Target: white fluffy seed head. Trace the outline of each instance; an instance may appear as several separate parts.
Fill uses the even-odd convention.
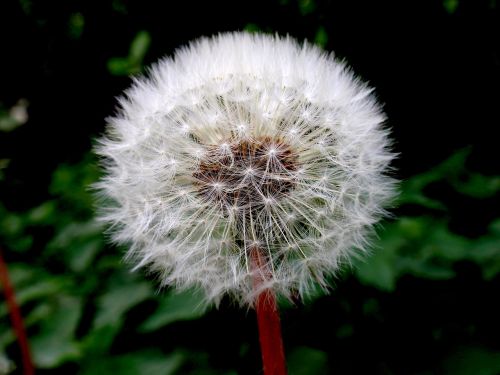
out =
[[[243,304],[251,304],[258,291],[252,285],[253,271],[248,249],[257,246],[263,251],[270,275],[267,286],[282,296],[307,295],[315,285],[326,287],[326,280],[351,258],[364,252],[373,226],[385,213],[383,208],[394,195],[394,180],[386,175],[393,155],[388,149],[388,132],[381,127],[384,117],[369,88],[358,80],[344,65],[310,44],[300,45],[292,38],[242,33],[231,33],[198,40],[177,51],[173,58],[164,58],[152,68],[148,77],[138,78],[120,101],[121,109],[109,122],[106,135],[100,140],[97,152],[102,156],[106,174],[97,186],[105,201],[99,217],[109,223],[114,241],[130,245],[127,257],[138,267],[146,267],[158,274],[162,284],[185,288],[195,286],[205,289],[207,301],[217,302],[226,294]]]

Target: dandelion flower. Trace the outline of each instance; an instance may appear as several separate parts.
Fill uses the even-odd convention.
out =
[[[389,149],[388,131],[382,127],[385,118],[370,89],[332,56],[307,43],[299,44],[293,38],[243,33],[229,33],[197,40],[156,64],[146,77],[137,78],[121,100],[119,112],[110,119],[106,135],[99,141],[98,152],[102,157],[106,174],[97,186],[108,203],[100,212],[100,218],[109,223],[114,241],[129,245],[127,257],[138,268],[144,267],[156,273],[163,284],[179,288],[202,287],[208,300],[216,303],[227,294],[240,303],[250,305],[264,288],[282,296],[307,295],[316,284],[326,288],[328,276],[335,274],[344,263],[366,251],[373,226],[385,213],[384,207],[394,194],[394,180],[386,174],[393,156]],[[256,287],[255,272],[266,272]],[[256,258],[260,267],[253,267]]]

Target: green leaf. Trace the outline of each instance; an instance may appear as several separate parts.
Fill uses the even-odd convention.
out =
[[[384,291],[391,291],[395,289],[396,283],[400,273],[399,263],[402,257],[399,253],[407,248],[411,242],[415,241],[422,236],[425,226],[422,220],[410,218],[401,218],[400,220],[392,223],[388,223],[380,233],[380,238],[373,251],[367,258],[357,262],[355,272],[360,281],[364,284],[374,286]]]
[[[411,274],[419,277],[431,279],[448,279],[454,276],[453,265],[456,261],[470,259],[471,242],[467,239],[450,232],[444,220],[437,220],[425,217],[416,218],[404,217],[394,223],[388,223],[380,234],[380,238],[374,250],[374,254],[359,264],[356,270],[356,274],[361,282],[366,285],[371,285],[385,291],[392,291],[396,288],[397,279],[405,274]]]
[[[287,359],[287,365],[289,369],[289,375],[324,375],[328,374],[327,357],[326,353],[315,349],[304,347],[299,347],[294,349]]]
[[[355,272],[358,278],[363,284],[377,287],[379,289],[386,291],[394,291],[398,274],[396,268],[394,267],[395,257],[390,248],[377,250],[374,255],[362,263],[358,263]]]
[[[328,41],[328,35],[325,28],[322,26],[320,26],[317,31],[314,39],[314,43],[319,46],[323,48],[325,48]]]
[[[37,282],[24,286],[21,288],[17,288],[16,293],[16,299],[17,303],[21,306],[28,302],[44,297],[48,297],[56,294],[63,289],[64,285],[64,281],[61,279],[55,279],[47,277],[46,279],[42,279]],[[5,305],[0,305],[0,316],[7,315],[7,309]]]
[[[489,227],[489,231],[495,235],[498,236],[500,236],[500,218],[497,218],[490,223]]]
[[[45,202],[38,206],[32,209],[28,213],[28,221],[32,224],[39,224],[46,225],[52,222],[52,220],[56,214],[57,206],[56,202],[52,200]]]
[[[203,304],[203,297],[200,291],[189,290],[178,293],[171,291],[168,295],[161,299],[160,303],[156,311],[143,322],[139,328],[143,332],[150,332],[174,322],[184,320],[190,320],[200,318],[206,311],[206,305]]]
[[[115,326],[120,326],[128,310],[141,302],[152,296],[152,292],[148,282],[140,282],[142,283],[130,284],[126,284],[122,286],[114,287],[104,294],[100,296],[97,302],[98,307],[98,311],[93,324],[94,328],[100,328],[108,325]]]
[[[145,30],[138,32],[132,41],[130,47],[129,54],[126,58],[122,57],[115,57],[108,60],[107,66],[110,73],[114,75],[128,75],[138,73],[142,70],[142,63],[151,43],[151,35]]]
[[[74,222],[64,226],[48,245],[51,254],[57,254],[59,258],[63,255],[71,269],[76,272],[81,272],[86,270],[91,264],[93,260],[98,253],[104,246],[102,235],[102,226],[98,223],[92,220],[87,222]]]
[[[44,303],[39,304],[25,316],[23,321],[26,328],[33,326],[39,323],[43,320],[48,319],[53,311],[53,306],[48,302]],[[11,326],[9,326],[4,329],[0,325],[0,332],[4,332],[0,336],[0,349],[9,345],[16,341],[16,338],[13,331]]]
[[[28,311],[28,316],[24,319],[27,326],[38,321],[34,316],[39,313],[39,308],[47,303],[52,303],[51,298],[66,290],[72,286],[69,277],[54,276],[32,265],[20,263],[13,263],[8,265],[9,269],[9,276],[13,285],[16,295],[16,301],[19,306],[22,307],[29,303],[33,303],[33,309]],[[0,303],[0,318],[6,316],[8,312],[6,304]],[[46,312],[47,306],[44,307]]]
[[[315,11],[317,6],[315,0],[298,0],[298,4],[300,13],[304,16],[312,13]]]
[[[5,348],[16,340],[16,337],[13,330],[12,329],[11,325],[6,325],[0,324],[0,351],[5,350]]]
[[[422,278],[434,280],[444,280],[453,278],[455,274],[450,263],[443,265],[437,264],[433,264],[430,262],[423,262],[417,259],[413,260],[407,258],[405,264],[406,272],[401,272],[401,274],[406,273],[411,274],[417,277]]]
[[[156,374],[167,375],[174,374],[184,361],[184,356],[181,352],[176,352],[166,355],[159,350],[155,350],[151,349],[127,354],[119,356],[95,359],[88,362],[87,366],[78,374],[83,375],[108,374],[131,375]]]
[[[131,44],[129,54],[129,60],[136,64],[141,64],[144,57],[150,45],[151,41],[151,37],[149,32],[143,30],[137,33]]]
[[[421,252],[425,258],[439,257],[440,259],[450,261],[457,261],[465,259],[467,257],[471,244],[469,240],[459,235],[452,233],[444,222],[439,223],[433,223],[432,226],[427,229],[425,236],[429,236],[423,239],[427,242],[422,248]]]
[[[15,290],[20,287],[24,284],[27,284],[32,279],[36,277],[36,274],[40,271],[34,267],[27,264],[21,263],[9,263],[8,265],[9,277],[14,286]]]
[[[413,204],[436,210],[444,210],[445,208],[444,204],[434,199],[432,199],[426,196],[423,191],[429,184],[440,179],[439,173],[426,173],[424,174],[416,175],[402,182],[401,187],[401,193],[398,199],[398,205],[407,204]]]
[[[83,32],[85,24],[85,19],[83,15],[83,14],[76,12],[78,13],[75,13],[71,14],[68,22],[68,32],[69,36],[73,39],[77,39],[80,38]]]
[[[59,296],[53,313],[46,319],[42,322],[40,330],[38,334],[31,338],[31,345],[34,361],[37,367],[44,368],[53,368],[58,366],[68,360],[73,360],[77,358],[81,355],[80,347],[76,341],[74,335],[77,326],[82,312],[82,302],[79,298],[68,296]]]
[[[460,179],[458,177],[453,181],[453,185],[456,190],[463,194],[479,199],[487,198],[492,197],[500,191],[500,176],[486,176],[476,173],[468,173]]]
[[[101,238],[97,238],[95,239],[90,239],[86,242],[82,242],[78,247],[73,248],[72,255],[69,260],[69,264],[70,268],[76,272],[82,272],[87,270],[92,264],[92,262],[97,254],[104,246],[103,242]]]
[[[500,372],[500,353],[479,347],[466,347],[458,350],[444,361],[444,375],[498,375]]]
[[[248,23],[244,28],[245,31],[250,32],[257,32],[261,31],[260,27],[256,24],[254,23]]]
[[[459,0],[443,0],[443,6],[448,13],[451,14],[455,13],[459,5]]]
[[[112,344],[115,337],[119,332],[121,328],[121,324],[116,324],[114,325],[110,325],[97,328],[94,327],[85,337],[83,340],[82,345],[87,356],[91,356],[92,357],[102,355],[108,352]]]
[[[31,234],[28,234],[26,230],[29,223],[26,214],[16,212],[14,213],[7,211],[5,207],[0,202],[0,240],[9,250],[17,252],[24,252],[30,249],[33,242],[33,238]]]
[[[432,183],[437,181],[451,179],[455,178],[463,172],[465,167],[465,162],[470,153],[471,149],[467,148],[457,152],[437,166],[423,173],[414,176],[402,182],[401,187],[401,193],[398,199],[398,204],[415,204],[432,209],[439,210],[443,210],[446,208],[443,203],[437,200],[427,197],[424,192],[424,189]]]
[[[94,198],[91,193],[89,188],[98,178],[100,174],[94,155],[88,153],[79,164],[62,164],[54,171],[49,189],[50,193],[58,198],[59,203],[63,202],[71,204],[72,211],[71,212],[73,220],[79,216],[75,213],[76,209],[86,213],[92,213],[92,209],[94,202]]]
[[[490,224],[489,229],[489,234],[480,238],[474,242],[472,248],[468,253],[468,257],[481,265],[484,277],[488,280],[493,278],[500,273],[500,219],[497,219]]]
[[[14,236],[19,235],[24,228],[23,225],[23,220],[20,215],[12,214],[6,211],[2,210],[2,218],[0,222],[0,225],[2,229],[3,235]]]
[[[124,75],[128,75],[135,71],[127,56],[126,58],[120,57],[113,57],[115,58],[110,58],[107,63],[107,68],[109,72],[113,75],[119,76]]]
[[[36,283],[31,284],[17,291],[16,298],[18,303],[21,305],[32,300],[52,295],[57,294],[57,292],[63,289],[64,285],[64,281],[61,279],[46,277],[48,278],[40,280]]]

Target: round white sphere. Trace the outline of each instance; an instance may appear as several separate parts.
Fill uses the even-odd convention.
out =
[[[127,259],[158,274],[162,284],[180,288],[199,287],[205,291],[207,301],[217,302],[227,294],[240,303],[251,305],[261,288],[271,288],[281,296],[306,296],[317,284],[326,288],[328,276],[335,274],[343,264],[366,250],[373,226],[385,213],[384,208],[394,195],[394,181],[387,173],[394,155],[389,148],[388,131],[382,127],[385,118],[370,88],[359,80],[345,65],[313,45],[297,43],[293,38],[245,33],[229,33],[194,41],[153,66],[147,77],[136,78],[132,86],[121,99],[119,112],[108,120],[107,134],[100,139],[97,151],[102,157],[105,175],[97,185],[103,199],[99,217],[109,224],[113,240],[129,246]],[[265,282],[255,287],[255,271],[250,254],[257,247],[265,264]]]

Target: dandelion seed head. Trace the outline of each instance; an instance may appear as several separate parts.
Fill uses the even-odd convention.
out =
[[[204,289],[207,301],[218,302],[226,294],[243,304],[252,304],[256,292],[252,287],[251,249],[262,248],[270,275],[268,286],[282,296],[307,295],[316,284],[326,288],[328,279],[353,257],[366,252],[374,223],[386,214],[384,208],[394,195],[394,180],[387,175],[393,155],[390,151],[388,132],[383,126],[385,118],[370,89],[352,74],[347,67],[316,47],[297,43],[293,38],[242,33],[230,33],[197,40],[156,64],[147,77],[138,78],[120,101],[121,108],[116,116],[109,119],[107,134],[100,139],[97,151],[102,157],[106,176],[96,185],[106,202],[99,217],[108,224],[114,240],[129,245],[127,258],[139,268],[145,267],[157,273],[162,284],[185,288],[196,286]]]

